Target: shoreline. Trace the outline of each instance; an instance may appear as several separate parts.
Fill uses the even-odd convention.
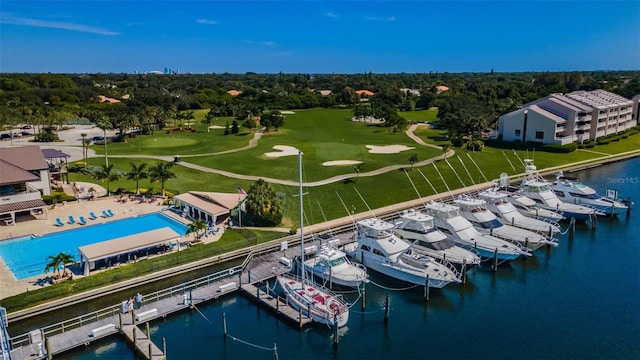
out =
[[[15,311],[8,314],[9,322],[19,321],[60,309],[70,305],[84,302],[103,295],[118,292],[124,289],[131,289],[138,285],[151,283],[174,276],[194,271],[210,263],[213,259],[203,259],[195,262],[149,274],[141,277],[132,278],[115,284],[75,294],[21,310]],[[569,170],[576,171],[588,167],[600,166],[630,159],[640,156],[640,150],[636,150],[592,160],[578,162],[540,170],[540,174],[548,174],[558,170]],[[311,233],[323,230],[327,228],[336,228],[347,225],[353,222],[371,216],[369,211],[308,226],[306,232]],[[421,198],[389,205],[375,210],[377,214],[386,214],[422,205],[426,201],[437,199],[450,195],[435,194]],[[493,184],[494,180],[464,188],[452,190],[453,195],[485,188]],[[279,243],[289,237],[273,240],[273,244]],[[516,178],[524,174],[518,174],[509,178]],[[252,247],[240,250],[245,251],[251,251]]]

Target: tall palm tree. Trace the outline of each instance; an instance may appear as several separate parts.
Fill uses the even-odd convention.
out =
[[[206,231],[207,227],[206,222],[202,219],[197,219],[187,225],[187,229],[185,235],[187,236],[190,234],[194,234],[194,238],[198,236],[201,231]]]
[[[102,166],[102,169],[101,169],[95,173],[94,177],[99,180],[104,181],[106,181],[107,185],[107,197],[110,193],[110,182],[118,180],[119,176],[118,174],[114,173],[113,172],[114,163],[110,165],[106,165]]]
[[[177,177],[175,174],[168,170],[175,164],[170,162],[165,162],[159,161],[156,166],[151,167],[149,170],[149,174],[152,181],[161,181],[162,196],[165,197],[165,192],[164,183],[170,179]]]
[[[107,145],[108,141],[107,140],[106,131],[109,130],[113,129],[113,126],[109,119],[103,118],[97,122],[96,126],[101,129],[103,130],[103,134],[105,161],[105,166],[108,166],[108,162]]]
[[[145,169],[147,165],[148,164],[144,163],[137,165],[136,164],[132,162],[130,163],[131,167],[130,171],[126,174],[127,178],[127,180],[135,180],[136,182],[136,194],[138,195],[140,194],[139,189],[139,180],[148,178],[148,174],[146,170]]]

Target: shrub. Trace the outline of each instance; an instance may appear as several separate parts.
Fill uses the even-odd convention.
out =
[[[42,199],[47,205],[51,205],[64,201],[76,201],[77,199],[73,196],[68,195],[63,192],[58,191],[54,191],[49,195],[44,195],[43,194]]]
[[[484,147],[484,142],[481,140],[473,140],[468,142],[467,142],[464,147],[466,149],[472,151],[482,151]]]

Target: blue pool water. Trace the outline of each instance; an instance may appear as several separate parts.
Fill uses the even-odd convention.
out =
[[[0,242],[0,255],[9,268],[17,279],[21,280],[43,274],[47,257],[51,255],[56,255],[61,252],[73,255],[79,261],[79,254],[78,247],[86,245],[165,227],[169,227],[179,234],[185,234],[186,226],[159,213],[155,213],[138,217],[119,220],[100,224],[100,219],[96,220],[97,225],[89,225],[38,237],[29,236]]]

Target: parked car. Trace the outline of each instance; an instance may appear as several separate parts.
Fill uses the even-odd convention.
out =
[[[22,126],[22,129],[32,129],[32,125],[27,125],[29,124]]]
[[[26,131],[22,131],[21,134],[23,136],[29,136],[34,135],[30,132]]]
[[[7,140],[11,138],[11,135],[7,133],[2,133],[4,134],[0,134],[0,140]]]

